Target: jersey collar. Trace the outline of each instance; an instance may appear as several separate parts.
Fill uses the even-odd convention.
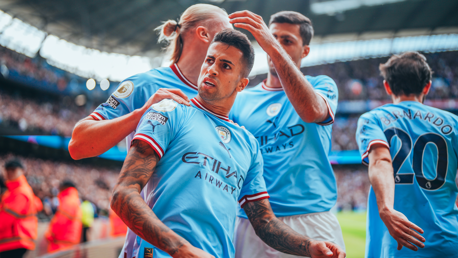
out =
[[[282,86],[281,88],[277,88],[269,87],[265,84],[266,80],[264,80],[261,84],[262,89],[266,90],[267,91],[283,91],[283,90]]]
[[[229,117],[225,115],[218,114],[213,112],[209,109],[205,107],[202,103],[195,98],[194,98],[190,100],[196,107],[206,112],[211,114],[216,117],[225,121],[230,122]]]
[[[175,63],[170,66],[170,67],[172,70],[180,80],[188,86],[195,90],[198,90],[198,87],[194,84],[192,83],[184,76],[179,68],[176,63]]]

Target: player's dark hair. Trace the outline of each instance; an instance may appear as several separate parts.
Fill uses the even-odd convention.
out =
[[[300,33],[303,43],[303,45],[309,45],[312,38],[314,34],[314,31],[311,20],[307,17],[303,15],[300,13],[292,11],[282,11],[272,15],[269,22],[269,26],[273,23],[283,23],[296,24],[300,25]]]
[[[432,71],[427,62],[425,56],[417,52],[407,52],[400,55],[394,55],[384,64],[380,64],[379,68],[383,77],[388,83],[393,94],[397,96],[402,95],[410,95],[412,94],[417,95],[421,94],[425,86],[428,84],[432,77]]]
[[[59,187],[61,191],[63,190],[71,187],[76,188],[76,186],[74,182],[70,180],[66,180],[62,181]]]
[[[219,42],[229,45],[227,46],[232,46],[240,50],[243,54],[243,59],[245,66],[243,77],[247,78],[253,67],[254,61],[254,50],[247,36],[239,31],[231,29],[226,29],[216,34],[212,42],[213,43]]]
[[[5,169],[14,169],[19,168],[24,169],[24,168],[21,161],[18,159],[10,159],[12,160],[8,160],[5,164],[5,166],[4,164]]]

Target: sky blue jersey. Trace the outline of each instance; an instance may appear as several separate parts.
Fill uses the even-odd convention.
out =
[[[371,146],[377,143],[389,147],[394,171],[395,191],[394,209],[402,213],[411,221],[424,230],[425,247],[416,252],[404,247],[400,252],[396,249],[397,243],[391,236],[380,218],[374,192],[371,187],[369,194],[367,219],[366,256],[370,258],[381,257],[458,257],[456,249],[458,245],[458,210],[455,204],[458,191],[455,181],[458,163],[458,142],[457,131],[458,117],[448,112],[421,104],[413,101],[405,101],[398,104],[387,104],[362,115],[359,120],[356,136],[363,163],[369,164],[368,156]]]
[[[196,99],[192,99],[192,107],[178,105],[175,101],[167,99],[151,106],[143,116],[137,128],[134,140],[144,141],[152,147],[160,158],[154,173],[144,189],[146,203],[150,206],[159,219],[167,226],[195,246],[219,258],[234,257],[235,251],[232,241],[234,232],[237,208],[249,202],[268,198],[263,177],[263,162],[256,139],[246,130],[234,124],[225,116],[213,113]],[[171,256],[138,237],[137,246],[132,255],[139,258],[148,257],[160,258]]]
[[[197,95],[197,86],[191,83],[182,73],[177,65],[173,64],[172,66],[153,69],[147,72],[138,74],[130,77],[120,83],[116,91],[110,96],[106,102],[99,105],[96,109],[90,116],[96,120],[104,120],[117,118],[127,114],[143,106],[154,93],[161,88],[179,89],[187,96],[191,99]],[[129,228],[126,237],[126,241],[123,249],[123,253],[127,253],[129,257],[136,245],[136,236]],[[128,149],[135,133],[135,131],[126,137]]]
[[[238,95],[230,115],[235,122],[244,127],[255,136],[259,143],[264,161],[264,176],[268,192],[271,197],[269,201],[276,216],[290,216],[318,212],[329,211],[335,204],[337,197],[337,191],[336,180],[328,156],[331,149],[331,137],[332,125],[337,106],[338,92],[335,82],[327,76],[320,76],[314,77],[306,76],[307,80],[311,83],[316,92],[324,99],[328,107],[329,117],[322,123],[306,123],[299,117],[282,88],[278,89],[268,87],[262,83],[250,89],[245,90]],[[239,216],[246,218],[244,211],[240,210]]]
[[[106,102],[98,106],[90,116],[97,120],[104,120],[117,118],[127,114],[139,108],[143,107],[150,97],[156,93],[160,88],[175,89],[180,89],[190,99],[197,95],[197,86],[191,83],[181,72],[177,65],[174,64],[170,67],[164,67],[153,69],[147,72],[138,74],[130,77],[120,83],[116,91],[110,96]],[[127,138],[128,147],[135,133],[133,131]]]

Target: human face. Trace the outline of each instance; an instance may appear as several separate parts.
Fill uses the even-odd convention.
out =
[[[300,67],[301,61],[309,52],[309,46],[303,46],[302,38],[300,32],[300,24],[278,23],[272,23],[270,26],[270,30],[273,36],[275,37],[282,47],[288,54],[296,65],[298,67]],[[270,73],[273,75],[277,74],[272,62],[269,56],[267,56]]]
[[[234,95],[237,87],[244,83],[244,79],[242,75],[245,68],[243,61],[243,54],[239,49],[220,42],[212,43],[207,52],[206,58],[202,66],[198,80],[198,89],[199,95],[204,101],[211,102],[227,99]]]

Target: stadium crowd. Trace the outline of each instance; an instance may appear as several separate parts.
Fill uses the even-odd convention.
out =
[[[25,167],[25,175],[36,196],[42,200],[44,207],[44,214],[40,214],[42,219],[50,216],[56,211],[58,204],[57,196],[59,192],[58,188],[61,182],[65,180],[69,180],[75,183],[79,192],[81,198],[91,201],[97,208],[97,210],[105,214],[108,214],[111,191],[116,183],[119,172],[121,168],[118,169],[78,164],[71,162],[53,161],[27,157],[20,157],[9,154],[0,156],[0,174],[4,176],[4,163],[12,158],[19,158]]]
[[[37,87],[47,89],[55,89],[62,91],[66,90],[68,85],[73,85],[69,82],[77,80],[79,84],[84,84],[82,78],[49,65],[46,60],[40,57],[30,58],[24,55],[8,49],[0,45],[0,53],[1,75],[6,78],[11,76],[16,79],[20,79],[23,82],[33,87]]]
[[[48,100],[44,101],[40,98],[31,98],[15,95],[10,95],[0,90],[0,125],[13,127],[27,134],[45,134],[71,136],[75,123],[89,114],[88,110],[94,110],[96,105],[88,109],[76,106],[69,96],[60,100]],[[375,58],[346,62],[341,62],[310,67],[302,68],[303,72],[313,76],[322,74],[327,75],[335,80],[339,88],[339,100],[385,100],[389,98],[386,94],[382,84],[382,78],[379,73],[378,64],[385,62],[387,58]],[[429,64],[434,72],[432,88],[427,99],[445,99],[458,97],[458,51],[452,52],[432,53],[426,55]],[[35,80],[50,84],[67,84],[70,77],[67,73],[52,67],[44,61],[36,58],[32,59],[0,46],[0,59],[2,64],[28,78]],[[333,126],[333,139],[332,150],[336,151],[357,149],[354,133],[359,115],[344,116],[337,114],[336,121]],[[258,83],[266,75],[260,75],[253,79],[252,83]]]
[[[43,202],[45,214],[41,214],[43,219],[52,214],[50,211],[55,212],[58,204],[57,197],[59,184],[66,179],[75,182],[81,198],[87,199],[96,205],[97,209],[105,214],[109,208],[109,202],[112,190],[116,183],[121,168],[116,168],[98,167],[87,165],[76,164],[72,162],[54,161],[28,157],[22,157],[9,154],[0,156],[0,175],[4,175],[4,162],[12,158],[19,158],[25,167],[25,175],[29,184],[33,188],[34,192]],[[363,167],[358,168],[358,166],[354,169],[334,169],[337,179],[339,198],[336,206],[338,210],[352,210],[365,209],[369,184],[367,173]]]
[[[334,63],[302,68],[303,73],[313,76],[322,75],[327,75],[334,79],[339,89],[339,101],[348,100],[389,100],[389,96],[385,92],[383,85],[383,79],[380,74],[379,68],[379,64],[384,63],[388,60],[388,56],[383,58],[378,58]],[[433,81],[431,90],[427,98],[430,99],[446,99],[458,97],[458,51],[452,52],[429,53],[424,55],[433,72]]]
[[[66,97],[58,101],[49,100],[45,101],[38,99],[34,99],[23,97],[19,97],[5,93],[0,91],[3,94],[0,94],[0,125],[14,127],[27,134],[45,134],[70,136],[74,126],[78,120],[86,116],[86,112],[84,108],[76,106],[70,97]]]

